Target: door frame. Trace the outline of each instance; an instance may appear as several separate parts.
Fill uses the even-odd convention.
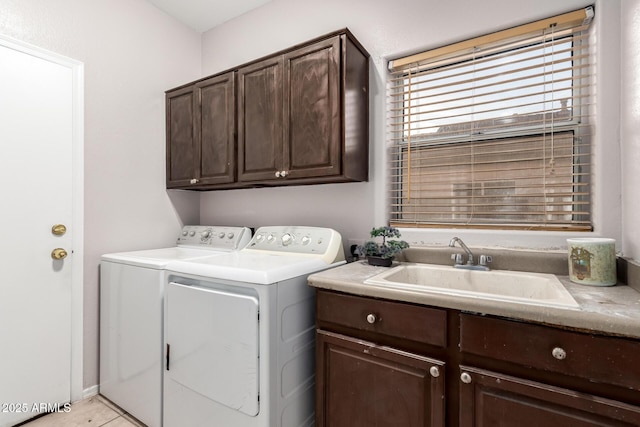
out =
[[[71,272],[71,324],[70,397],[72,403],[86,397],[83,388],[83,311],[84,235],[84,64],[76,60],[41,48],[4,35],[0,34],[0,45],[71,69],[72,73],[72,170],[72,219],[73,227],[72,246],[73,260]]]

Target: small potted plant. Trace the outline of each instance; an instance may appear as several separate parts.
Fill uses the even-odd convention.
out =
[[[369,264],[379,266],[391,266],[393,258],[396,254],[409,247],[408,242],[401,240],[392,240],[389,238],[397,238],[402,236],[397,228],[388,226],[382,226],[384,227],[372,228],[370,235],[373,238],[382,238],[382,242],[371,240],[367,241],[362,245],[358,247],[358,252],[362,255],[366,257]]]

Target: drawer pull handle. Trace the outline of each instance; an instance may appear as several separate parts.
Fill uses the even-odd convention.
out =
[[[377,319],[376,315],[371,313],[366,316],[366,319],[368,323],[373,324],[377,321]]]
[[[436,366],[432,366],[429,371],[432,377],[436,378],[439,377],[440,373],[438,367]]]
[[[471,375],[469,373],[465,372],[463,372],[460,377],[461,381],[466,384],[470,384],[472,381]]]
[[[565,350],[559,347],[555,347],[552,351],[552,356],[558,360],[562,360],[566,358],[567,354]]]

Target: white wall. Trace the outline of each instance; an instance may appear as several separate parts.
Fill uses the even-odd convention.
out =
[[[85,66],[85,166],[84,343],[84,388],[98,384],[98,264],[101,253],[172,245],[183,222],[196,224],[199,220],[199,194],[175,192],[168,196],[164,186],[165,148],[164,91],[201,76],[201,39],[199,35],[161,12],[145,0],[60,0],[52,1],[30,0],[0,0],[0,33],[83,62]]]
[[[327,0],[320,2],[309,0],[274,0],[259,8],[209,31],[203,37],[203,74],[212,74],[347,26],[371,54],[370,179],[369,183],[325,185],[302,187],[209,192],[201,195],[201,218],[203,222],[222,222],[234,225],[248,224],[252,226],[287,223],[331,226],[342,232],[343,238],[359,240],[366,238],[371,227],[387,223],[387,203],[385,155],[385,85],[387,74],[385,67],[388,59],[580,8],[594,2],[581,0],[562,1],[548,0],[513,1],[509,0],[459,1],[417,0],[395,2],[384,0]],[[594,186],[597,208],[594,214],[596,234],[620,239],[620,162],[618,113],[619,97],[619,1],[598,0],[596,4],[598,32],[597,40],[602,60],[598,65],[601,86],[598,90],[598,111],[606,118],[595,128],[607,145],[595,147],[600,157],[595,170],[606,180]],[[566,235],[557,233],[471,232],[447,230],[416,231],[404,230],[402,236],[413,244],[446,244],[455,233],[474,245],[545,248],[566,246]]]
[[[622,38],[621,49],[622,67],[621,89],[622,97],[620,113],[622,122],[621,131],[621,138],[623,142],[622,156],[623,186],[623,252],[626,256],[636,260],[640,260],[640,145],[640,76],[639,72],[640,68],[640,1],[630,0],[623,0],[621,13],[622,21]]]

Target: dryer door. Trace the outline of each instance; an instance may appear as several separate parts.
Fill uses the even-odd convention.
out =
[[[168,286],[166,297],[166,342],[171,347],[165,373],[171,379],[209,399],[251,416],[257,415],[259,411],[259,359],[258,298],[217,290],[184,285],[171,282]]]

